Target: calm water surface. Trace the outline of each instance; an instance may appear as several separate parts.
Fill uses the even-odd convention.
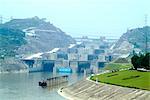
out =
[[[55,74],[55,75],[51,73],[46,73],[39,72],[35,73],[14,73],[4,74],[0,74],[0,100],[66,100],[58,94],[57,95],[57,90],[63,85],[71,84],[80,80],[83,78],[83,74],[68,74],[69,76],[69,82],[65,84],[59,85],[61,86],[56,86],[45,88],[44,89],[38,86],[38,82],[43,79],[46,79],[53,76],[60,76],[63,74]]]

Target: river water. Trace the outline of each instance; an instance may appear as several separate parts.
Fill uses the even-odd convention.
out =
[[[34,73],[14,73],[0,74],[0,100],[66,100],[58,94],[57,95],[57,90],[62,86],[70,84],[77,82],[77,81],[82,79],[84,75],[82,74],[69,74],[68,83],[62,84],[58,86],[56,86],[44,88],[39,87],[38,84],[39,81],[45,79],[55,76],[67,75],[65,74],[58,73],[54,74],[49,72],[38,72]]]

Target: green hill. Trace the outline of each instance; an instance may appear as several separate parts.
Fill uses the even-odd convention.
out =
[[[28,42],[24,45],[20,46],[18,50],[16,52],[19,54],[23,54],[23,55],[36,53],[39,52],[46,52],[52,50],[53,48],[68,47],[70,43],[75,43],[75,41],[72,37],[68,35],[60,29],[49,22],[45,21],[45,19],[43,18],[34,17],[30,18],[18,19],[13,19],[8,22],[1,24],[0,27],[3,28],[15,29],[19,30],[23,32],[25,32],[25,40]]]
[[[7,57],[5,56],[10,56],[12,57],[16,55],[16,52],[15,51],[22,45],[26,44],[26,40],[24,39],[25,35],[25,33],[21,31],[16,29],[4,28],[0,28],[0,57],[5,57],[3,56]]]
[[[123,46],[127,44],[127,42],[129,43],[129,44],[134,46],[134,48],[137,48],[143,51],[145,50],[145,44],[146,38],[146,34],[147,32],[147,36],[148,44],[147,42],[148,46],[148,51],[150,51],[150,27],[148,26],[141,28],[137,28],[129,30],[121,36],[117,43],[116,44],[114,48],[116,48],[114,49],[120,48],[121,51],[121,47],[125,47]],[[131,48],[127,48],[125,49],[130,49]],[[122,44],[125,43],[126,43],[126,44]],[[131,50],[127,50],[129,51]]]
[[[57,30],[57,28],[52,24],[50,22],[46,22],[44,18],[42,19],[41,19],[36,16],[35,17],[22,19],[13,19],[8,22],[4,23],[5,24],[0,25],[2,27],[8,27],[14,29],[18,29],[22,30],[30,27],[35,27],[40,29],[44,29]]]

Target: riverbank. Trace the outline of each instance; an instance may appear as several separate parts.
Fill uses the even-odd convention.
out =
[[[12,70],[6,71],[0,70],[0,74],[11,73],[26,73],[30,72],[26,69],[21,69],[19,70]]]
[[[96,75],[91,77],[91,80],[95,80],[93,81],[97,80],[98,82],[105,83],[109,84],[114,85],[125,87],[133,88],[137,89],[150,90],[150,72],[139,71],[135,70],[122,70],[124,71],[119,71],[110,73],[106,73],[101,75]]]
[[[150,91],[137,89],[123,87],[112,85],[101,83],[97,83],[88,79],[86,79],[79,81],[79,82],[66,87],[64,87],[58,90],[58,93],[65,98],[71,100],[111,100],[109,99],[114,100],[130,100],[134,99],[139,100],[149,100],[150,98]]]
[[[7,57],[9,58],[1,59],[0,60],[0,73],[23,73],[28,72],[27,67],[27,65],[23,63],[20,59],[17,59],[13,57]]]

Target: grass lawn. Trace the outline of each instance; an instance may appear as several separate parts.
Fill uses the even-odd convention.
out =
[[[132,64],[128,63],[109,63],[106,65],[107,66],[103,68],[106,70],[117,70],[131,68],[132,66]]]
[[[142,89],[150,90],[150,72],[142,72],[134,70],[123,70],[125,71],[121,71],[112,73],[108,73],[94,76],[91,77],[92,80],[96,80],[96,78],[97,78],[99,82],[110,84],[121,86],[129,87],[133,88],[137,88]]]

